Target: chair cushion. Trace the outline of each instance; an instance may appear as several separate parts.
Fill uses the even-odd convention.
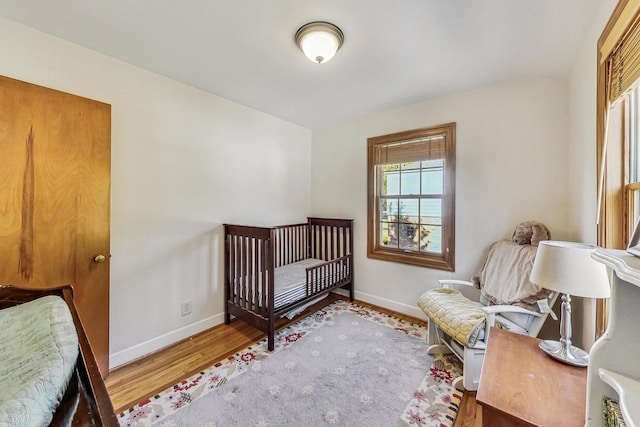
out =
[[[474,345],[485,325],[486,313],[472,301],[463,296],[459,291],[453,289],[443,288],[436,288],[424,292],[419,298],[417,304],[425,313],[443,332],[457,340],[464,345]]]
[[[71,314],[64,300],[56,296],[47,296],[26,303],[0,310],[0,404],[0,425],[19,426],[45,426],[49,424],[73,373],[79,350],[78,339]]]

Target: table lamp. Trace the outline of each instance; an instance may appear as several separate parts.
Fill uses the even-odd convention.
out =
[[[590,298],[607,298],[610,294],[610,288],[608,276],[605,266],[591,258],[591,253],[598,247],[580,243],[547,240],[539,243],[531,275],[530,281],[546,289],[562,293],[562,308],[560,326],[560,341],[544,340],[540,342],[539,347],[550,356],[565,363],[575,366],[588,366],[589,356],[587,352],[572,345],[571,338],[572,333],[571,324],[571,295]]]

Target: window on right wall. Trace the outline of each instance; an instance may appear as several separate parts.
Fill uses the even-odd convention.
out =
[[[454,270],[455,216],[455,122],[436,126],[369,138],[368,143],[368,257],[373,258],[452,271]]]
[[[640,217],[640,88],[637,87],[629,93],[624,101],[625,122],[627,123],[625,150],[624,160],[626,169],[625,174],[626,206],[626,216],[627,236],[626,241],[628,242]]]
[[[640,2],[622,1],[615,8],[598,41],[597,92],[597,126],[596,130],[597,144],[598,191],[597,196],[598,246],[614,249],[623,249],[627,246],[640,213],[640,126],[638,102],[640,81]],[[598,300],[596,308],[596,337],[606,330],[608,319],[608,309],[606,300]]]

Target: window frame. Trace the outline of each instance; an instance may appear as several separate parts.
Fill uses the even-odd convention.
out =
[[[455,271],[455,144],[456,122],[443,124],[368,138],[367,142],[368,150],[368,162],[367,229],[367,254],[368,258],[383,260],[449,271]],[[433,137],[441,135],[444,139],[442,213],[442,253],[412,251],[404,249],[387,247],[380,244],[380,226],[381,222],[379,209],[380,203],[377,185],[378,179],[378,166],[375,161],[377,148],[388,144]]]

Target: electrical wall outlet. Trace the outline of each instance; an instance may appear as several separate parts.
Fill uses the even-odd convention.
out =
[[[186,300],[181,303],[181,315],[184,316],[191,314],[192,310],[192,301],[190,300]]]

